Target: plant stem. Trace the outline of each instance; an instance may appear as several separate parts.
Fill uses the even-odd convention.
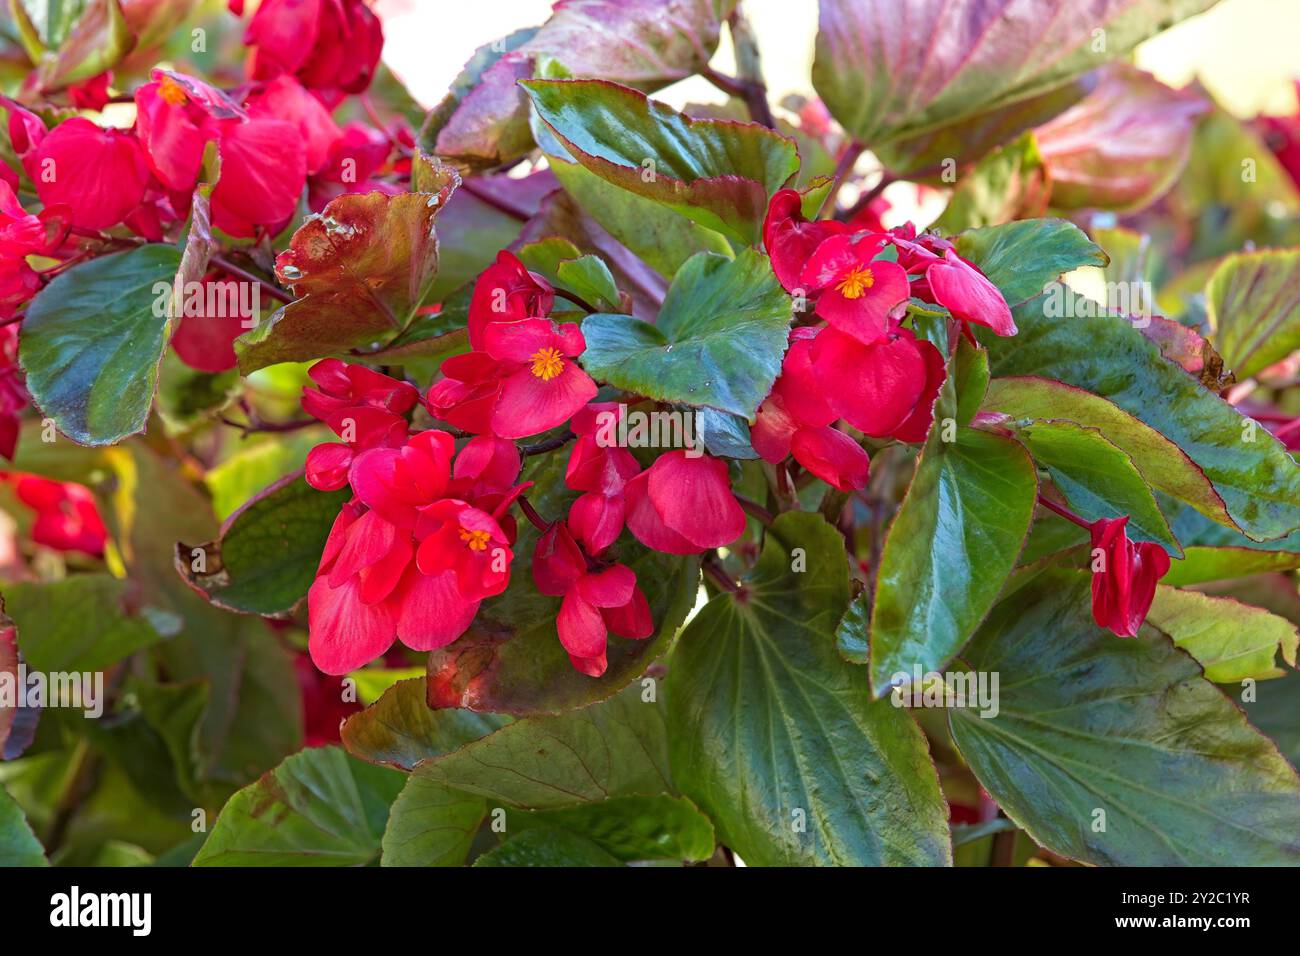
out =
[[[527,457],[546,453],[560,448],[577,437],[573,432],[567,430],[562,434],[531,445],[525,445],[520,449],[522,456]]]
[[[524,495],[520,495],[517,499],[520,509],[537,530],[544,533],[549,529],[550,525],[534,508]]]
[[[212,264],[226,273],[257,284],[269,295],[274,299],[286,304],[295,301],[294,297],[279,287],[238,266],[221,256],[214,255],[209,258]]]
[[[767,97],[767,89],[762,70],[760,53],[754,33],[740,6],[738,4],[728,18],[728,27],[733,41],[740,83],[744,83],[743,96],[752,119],[774,130],[776,126]]]
[[[1044,496],[1040,493],[1037,499],[1039,504],[1051,511],[1079,526],[1086,529],[1091,529],[1091,524],[1070,509],[1062,505],[1057,504]]]
[[[756,502],[743,496],[735,495],[737,501],[745,512],[758,520],[765,526],[770,526],[774,520],[774,516],[768,509]]]
[[[845,144],[840,156],[833,174],[833,182],[828,193],[825,197],[819,214],[824,218],[832,218],[835,214],[837,198],[842,186],[852,171],[855,163],[865,149],[865,145],[855,139]]]
[[[716,559],[710,555],[705,558],[702,563],[702,570],[707,575],[723,590],[734,595],[742,592],[743,588],[729,576],[723,568],[716,563]]]
[[[555,288],[554,293],[556,296],[564,299],[580,307],[590,314],[596,313],[601,311],[581,297],[575,294],[559,288]]]

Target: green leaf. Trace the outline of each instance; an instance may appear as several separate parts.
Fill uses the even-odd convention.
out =
[[[34,298],[27,311],[20,344],[20,360],[27,373],[27,387],[35,403],[65,435],[84,445],[108,445],[143,430],[157,384],[159,364],[171,330],[166,307],[181,255],[174,247],[152,244],[81,263],[60,274]]]
[[[691,256],[703,251],[731,256],[731,246],[722,234],[688,219],[660,203],[614,185],[573,161],[560,143],[548,132],[540,138],[551,169],[572,201],[611,235],[661,276],[671,278]]]
[[[978,779],[1009,816],[1039,844],[1060,855],[1093,864],[1139,866],[1296,864],[1300,857],[1294,838],[1300,823],[1300,782],[1272,743],[1250,728],[1241,712],[1201,675],[1199,665],[1161,638],[1118,639],[1092,623],[1088,574],[1046,571],[997,608],[964,655],[971,668],[1000,674],[1000,709],[996,717],[980,718],[974,709],[952,708],[948,717],[955,742]],[[1105,830],[1100,830],[1098,810],[1105,812]]]
[[[607,648],[608,670],[598,679],[576,672],[559,640],[555,622],[562,601],[538,593],[529,570],[538,534],[530,523],[519,529],[509,588],[502,595],[485,601],[470,629],[454,643],[429,654],[430,705],[437,707],[461,707],[481,712],[521,715],[559,712],[609,698],[640,674],[662,653],[694,604],[698,591],[699,571],[696,559],[649,551],[626,535],[614,545],[609,557],[632,568],[647,599],[657,631],[646,640],[631,640],[609,635]],[[552,520],[566,514],[576,495],[563,484],[566,455],[530,457],[522,477],[535,482],[528,499],[543,516]]]
[[[31,668],[47,672],[97,672],[141,649],[177,634],[182,624],[176,615],[155,607],[140,607],[129,582],[106,574],[85,574],[47,582],[17,582],[3,586],[5,611],[17,626],[19,645]]]
[[[1112,315],[1064,319],[1053,316],[1059,297],[1055,291],[1012,310],[1020,334],[1009,340],[986,339],[994,377],[1031,375],[1051,378],[1103,397],[1156,430],[1181,448],[1213,484],[1234,524],[1255,541],[1282,537],[1300,526],[1300,467],[1277,440],[1263,430],[1246,428],[1246,418],[1175,364],[1161,357],[1158,348],[1128,322]],[[1188,501],[1207,513],[1203,502],[1189,497]],[[1161,487],[1153,476],[1147,475],[1150,484]],[[1059,417],[1079,421],[1068,412]]]
[[[988,389],[990,377],[987,350],[971,344],[965,336],[961,336],[958,340],[952,371],[957,400],[956,419],[958,425],[968,425],[980,409]]]
[[[1004,5],[967,0],[923,3],[901,18],[893,0],[822,0],[812,83],[829,109],[851,135],[873,146],[948,126],[1049,91],[1111,59],[1122,58],[1146,38],[1177,21],[1212,6],[1215,0],[1156,0],[1098,5],[1090,0],[1057,0],[1047,8],[1036,5],[1008,12]],[[1103,49],[1097,49],[1098,30],[1105,39]]]
[[[488,810],[487,802],[482,798],[453,790],[413,773],[393,804],[383,837],[381,862],[385,866],[460,866],[465,862],[475,836]]]
[[[473,864],[477,867],[611,867],[621,865],[619,860],[607,852],[593,841],[567,830],[548,828],[539,828],[524,832],[478,858]]]
[[[945,443],[935,429],[919,459],[916,472],[886,538],[876,579],[870,631],[870,682],[876,697],[885,694],[898,674],[907,683],[917,668],[923,673],[939,668],[963,646],[993,605],[1025,542],[1035,505],[1038,483],[1033,463],[1023,447],[1010,438],[959,427],[955,442]]]
[[[1177,587],[1276,571],[1287,571],[1300,568],[1300,551],[1274,551],[1248,547],[1210,547],[1188,546],[1184,548],[1184,560],[1172,562],[1170,569],[1162,579],[1162,583]]]
[[[48,866],[43,847],[28,824],[22,810],[4,788],[0,785],[0,867],[37,867]]]
[[[505,726],[509,721],[508,717],[452,708],[432,709],[428,706],[425,677],[398,681],[373,704],[348,718],[341,730],[342,743],[349,753],[368,761],[410,771],[422,762],[447,753]]]
[[[1295,626],[1286,619],[1227,597],[1215,597],[1192,591],[1184,591],[1159,584],[1144,625],[1162,632],[1204,666],[1206,679],[1221,683],[1236,682],[1247,678],[1264,679],[1284,676],[1285,672],[1275,665],[1275,656],[1279,650],[1284,660],[1294,668],[1299,637]]]
[[[1109,441],[1127,454],[1148,485],[1192,505],[1199,511],[1224,524],[1233,523],[1221,498],[1205,474],[1185,452],[1158,431],[1106,399],[1061,382],[1035,376],[996,378],[991,381],[983,405],[985,411],[1004,413],[1016,419],[1072,421],[1084,427],[1097,429]],[[1185,544],[1191,543],[1179,529],[1174,528],[1175,536]]]
[[[206,842],[193,860],[193,866],[344,866],[372,863],[380,853],[380,843],[392,804],[407,779],[403,774],[350,758],[337,746],[307,749],[286,759],[275,769],[233,796],[222,810]]]
[[[614,185],[656,201],[706,227],[723,233],[744,245],[757,245],[768,199],[798,171],[798,154],[794,142],[763,126],[706,119],[694,120],[629,88],[601,80],[534,80],[521,81],[542,121],[563,144],[575,162]]]
[[[590,375],[612,385],[662,401],[713,408],[752,420],[780,371],[792,310],[791,301],[777,282],[765,254],[745,249],[734,260],[700,253],[685,264],[672,283],[655,325],[624,315],[590,315],[582,324],[587,346],[581,361]]]
[[[931,228],[946,235],[977,227],[994,226],[1041,212],[1045,209],[1051,188],[1033,133],[1027,133],[1019,139],[987,155],[972,169],[960,177],[943,213]]]
[[[780,516],[769,530],[762,555],[739,595],[719,593],[688,623],[673,652],[667,689],[672,768],[680,788],[713,820],[721,840],[751,865],[822,865],[943,864],[951,862],[945,808],[923,736],[907,714],[885,701],[872,701],[862,670],[842,661],[836,653],[833,630],[848,604],[848,568],[841,536],[816,513],[789,512]]]
[[[1300,249],[1241,253],[1230,256],[1221,262],[1206,286],[1206,304],[1214,342],[1226,365],[1233,370],[1239,380],[1244,380],[1300,348]]]
[[[1109,260],[1105,252],[1072,223],[1061,219],[1044,218],[1024,220],[969,231],[956,238],[957,253],[973,262],[1001,290],[1009,305],[1013,307],[1041,294],[1047,286],[1063,274],[1084,266],[1105,266]]]
[[[1246,695],[1242,687],[1234,688],[1234,698],[1239,701],[1251,724],[1259,729],[1275,742],[1281,752],[1293,766],[1300,764],[1300,724],[1295,719],[1296,712],[1300,712],[1300,672],[1291,671],[1285,677],[1254,685],[1252,695]]]
[[[277,481],[230,516],[217,540],[196,546],[178,542],[176,546],[177,568],[182,577],[217,606],[233,611],[270,615],[287,613],[305,597],[313,580],[332,524],[351,493],[346,489],[327,493],[311,488],[298,473]]]
[[[379,192],[345,194],[332,200],[320,214],[308,217],[294,233],[288,249],[277,257],[277,277],[299,297],[235,341],[240,371],[245,374],[276,363],[380,350],[408,327],[432,285],[438,266],[438,242],[433,223],[461,181],[451,168],[420,153],[415,160],[422,190],[392,196]]]
[[[556,716],[532,717],[518,720],[446,754],[427,759],[414,770],[415,776],[492,800],[527,809],[549,809],[622,795],[663,793],[670,790],[663,708],[654,700],[643,700],[643,689],[636,684],[612,699]]]
[[[700,862],[712,857],[715,847],[714,830],[709,820],[685,797],[662,795],[614,797],[604,801],[550,810],[530,811],[515,810],[507,814],[507,833],[526,832],[540,827],[567,830],[591,840],[620,861],[661,860]]]
[[[1069,421],[1041,420],[1019,428],[1016,435],[1028,449],[1038,465],[1047,471],[1053,483],[1077,512],[1088,521],[1129,515],[1126,532],[1133,540],[1156,542],[1177,557],[1182,551],[1146,482],[1128,454],[1107,439],[1100,430]]]
[[[314,446],[322,442],[336,440],[323,425],[304,428],[289,433],[272,436],[240,448],[206,473],[203,480],[212,498],[212,506],[217,517],[224,520],[269,486],[303,468],[307,455]]]

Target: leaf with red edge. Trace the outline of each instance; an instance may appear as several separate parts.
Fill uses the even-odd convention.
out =
[[[246,374],[271,364],[375,350],[393,340],[408,326],[432,284],[438,269],[438,244],[433,221],[461,181],[457,172],[437,160],[419,155],[413,181],[418,191],[392,196],[382,193],[346,194],[331,201],[320,215],[309,217],[292,236],[290,248],[277,257],[277,276],[300,297],[235,342],[241,372]]]
[[[1128,64],[1113,64],[1104,69],[1098,87],[1079,103],[1035,131],[1039,151],[1052,177],[1052,206],[1058,209],[1095,208],[1123,211],[1137,211],[1160,197],[1176,180],[1187,162],[1195,123],[1210,107],[1209,101],[1191,89],[1175,90]]]
[[[541,120],[579,165],[614,185],[657,202],[706,227],[721,232],[744,244],[757,244],[769,197],[786,184],[800,167],[795,142],[757,124],[711,119],[693,119],[632,89],[602,80],[544,80],[522,81]]]
[[[1179,20],[1210,8],[1217,0],[910,0],[905,6],[893,0],[820,0],[820,22],[812,82],[827,106],[851,135],[873,147],[952,125],[1043,94],[1107,62],[1127,55],[1140,41]],[[1021,132],[1012,125],[1011,137]]]
[[[1300,249],[1240,253],[1230,256],[1218,266],[1206,287],[1206,304],[1214,340],[1229,367],[1242,379],[1252,376],[1300,348]]]
[[[447,97],[429,114],[419,140],[426,149],[467,169],[486,169],[522,157],[533,145],[528,122],[528,101],[516,81],[533,77],[543,60],[557,60],[571,76],[606,78],[649,93],[691,75],[707,63],[717,46],[721,22],[735,5],[735,0],[569,0],[557,6],[550,19],[539,28],[522,29],[478,49],[454,82]]]

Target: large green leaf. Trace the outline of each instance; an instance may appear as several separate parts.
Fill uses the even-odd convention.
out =
[[[1002,413],[1021,420],[1067,420],[1097,430],[1109,441],[1127,454],[1148,485],[1192,505],[1200,512],[1223,524],[1233,523],[1221,497],[1200,467],[1180,448],[1157,430],[1112,402],[1079,388],[1038,376],[996,378],[990,382],[983,405],[984,410]],[[1192,543],[1175,527],[1175,535],[1185,545]]]
[[[38,407],[69,437],[84,445],[108,445],[143,430],[157,384],[159,364],[171,330],[166,309],[181,253],[172,246],[152,244],[81,263],[60,274],[34,298],[27,311],[20,343],[20,360],[27,373],[27,387]]]
[[[595,842],[607,852],[622,861],[667,860],[698,862],[708,859],[716,849],[713,825],[687,798],[659,793],[651,796],[626,796],[550,810],[525,811],[515,810],[507,814],[506,832],[512,834],[542,827],[569,830]]]
[[[267,615],[285,614],[305,597],[315,575],[331,525],[351,494],[346,490],[323,492],[310,488],[299,472],[276,482],[227,518],[218,539],[200,545],[176,544],[176,567],[183,578],[216,605],[229,610]]]
[[[576,672],[559,640],[555,622],[562,601],[538,593],[532,579],[530,564],[538,534],[531,524],[524,524],[515,547],[510,586],[502,595],[485,601],[470,629],[455,642],[428,655],[429,705],[517,715],[559,712],[613,696],[662,654],[697,598],[699,571],[696,559],[652,552],[624,535],[610,554],[635,572],[658,630],[645,641],[608,636],[607,671],[598,679]],[[527,496],[542,516],[550,520],[564,516],[576,494],[563,484],[565,454],[531,457],[522,477],[536,483]]]
[[[487,803],[482,797],[460,792],[413,773],[392,805],[382,842],[382,864],[386,866],[458,866],[464,863],[476,833],[488,810]]]
[[[1028,449],[1038,465],[1046,470],[1057,488],[1077,512],[1088,521],[1129,515],[1126,533],[1134,540],[1156,542],[1175,555],[1181,554],[1181,549],[1145,480],[1127,453],[1107,439],[1100,430],[1070,421],[1047,420],[1033,422],[1017,430],[1017,436]]]
[[[1253,540],[1277,539],[1300,527],[1300,467],[1277,440],[1262,429],[1251,428],[1242,415],[1175,364],[1162,357],[1158,348],[1126,320],[1110,315],[1054,317],[1048,304],[1059,300],[1056,290],[1012,310],[1020,333],[1011,340],[986,336],[993,376],[1044,376],[1101,396],[1152,427],[1181,448],[1212,482],[1233,522]],[[1060,417],[1077,421],[1068,412]]]
[[[140,607],[129,582],[106,574],[86,574],[48,582],[19,582],[3,586],[4,610],[17,626],[19,646],[30,667],[47,672],[98,671],[179,631],[182,623],[178,616],[155,607]]]
[[[631,794],[655,794],[671,790],[663,710],[651,688],[634,685],[612,699],[560,715],[523,718],[450,752],[426,760],[413,771],[415,776],[505,804],[530,809],[547,809]]]
[[[660,203],[702,225],[721,232],[745,245],[757,244],[769,197],[798,171],[798,154],[794,142],[760,125],[707,119],[692,119],[632,89],[602,80],[538,80],[522,81],[540,118],[562,143],[574,161],[610,183]]]
[[[337,866],[367,864],[377,859],[390,807],[406,780],[404,774],[348,757],[339,747],[310,748],[286,759],[275,769],[233,796],[223,809],[208,838],[194,859],[194,866]]]
[[[1204,667],[1206,679],[1222,683],[1240,681],[1247,678],[1259,679],[1281,677],[1285,672],[1275,665],[1278,651],[1291,667],[1295,665],[1298,636],[1295,625],[1286,619],[1227,597],[1216,597],[1159,584],[1146,620],[1146,626],[1167,634],[1174,643],[1189,653]]]
[[[27,822],[22,810],[4,788],[0,785],[0,867],[39,867],[48,865],[43,847]]]
[[[617,387],[662,401],[716,409],[752,419],[779,373],[792,313],[792,302],[777,282],[765,254],[746,249],[734,260],[706,253],[691,258],[673,280],[655,325],[626,315],[597,314],[587,317],[582,326],[587,346],[581,360],[590,375]]]
[[[981,718],[975,710],[955,708],[948,714],[954,740],[981,783],[1008,815],[1041,845],[1058,854],[1089,863],[1116,865],[1204,865],[1295,864],[1300,861],[1300,781],[1273,744],[1249,727],[1242,713],[1202,676],[1197,663],[1159,637],[1117,638],[1092,623],[1088,575],[1060,571],[1043,573],[998,607],[969,647],[964,659],[976,670],[1000,674],[1000,707],[997,716]]]
[[[596,842],[571,831],[558,828],[538,828],[524,832],[478,858],[473,865],[478,867],[612,867],[621,865],[620,861],[605,850]]]
[[[820,96],[849,133],[872,147],[949,125],[1046,92],[1109,60],[1124,57],[1141,41],[1174,22],[1213,6],[1213,0],[1035,0],[1013,8],[994,0],[912,0],[903,15],[894,0],[821,0],[813,83]]]
[[[438,265],[438,242],[433,223],[461,181],[451,168],[420,153],[414,161],[412,192],[390,195],[381,192],[351,193],[334,198],[319,215],[308,217],[292,236],[289,249],[277,256],[277,276],[299,296],[235,342],[240,371],[245,374],[278,362],[305,361],[326,356],[375,351],[389,343],[408,327],[434,281]]]
[[[1300,348],[1300,249],[1282,251],[1247,252],[1230,256],[1221,262],[1206,287],[1206,304],[1214,342],[1226,365],[1241,379],[1249,377]]]
[[[958,253],[975,263],[1002,292],[1009,304],[1013,306],[1039,295],[1045,287],[1067,272],[1086,266],[1105,266],[1108,261],[1107,254],[1072,223],[1061,219],[1040,218],[1019,221],[972,230],[962,234],[956,241]]]
[[[712,818],[721,840],[751,865],[820,865],[945,864],[951,862],[945,809],[923,735],[906,713],[885,701],[872,701],[863,671],[838,658],[834,630],[848,603],[848,567],[841,536],[816,513],[783,513],[770,528],[760,560],[738,595],[718,593],[684,630],[670,660],[669,725],[673,773],[682,791]]]
[[[934,429],[917,465],[916,472],[886,538],[877,573],[870,628],[870,679],[875,696],[884,695],[897,675],[910,682],[916,669],[923,673],[939,668],[966,642],[993,605],[1026,540],[1036,500],[1038,479],[1032,461],[1022,445],[1009,438],[959,427],[954,443],[944,442],[939,430]]]
[[[421,677],[399,681],[384,692],[380,699],[363,711],[348,718],[341,730],[342,743],[351,754],[371,762],[410,771],[423,761],[442,755],[493,732],[510,721],[507,717],[452,708],[432,709],[427,704],[426,679]]]

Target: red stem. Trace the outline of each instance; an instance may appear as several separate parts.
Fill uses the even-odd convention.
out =
[[[544,520],[540,514],[536,511],[526,497],[520,495],[517,499],[520,509],[537,530],[544,533],[549,529],[550,523]]]
[[[1054,512],[1062,517],[1083,528],[1087,529],[1091,529],[1091,524],[1067,507],[1058,504],[1040,494],[1037,499],[1039,504]]]

